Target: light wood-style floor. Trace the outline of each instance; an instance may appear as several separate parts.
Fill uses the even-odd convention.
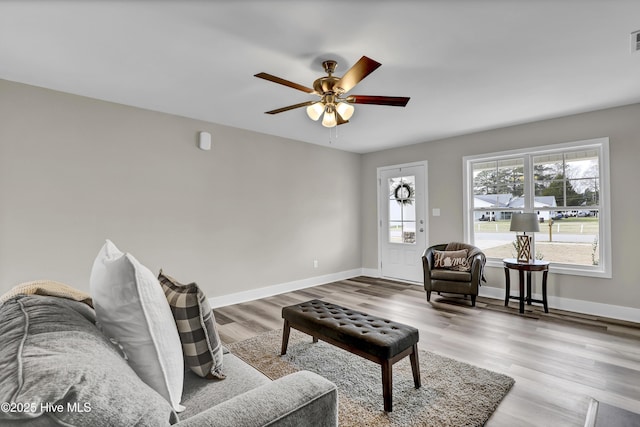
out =
[[[548,315],[538,305],[528,306],[525,314],[518,314],[517,301],[504,308],[503,301],[479,297],[475,309],[462,296],[433,294],[431,303],[427,303],[422,286],[364,277],[350,279],[214,310],[221,339],[228,343],[246,339],[266,331],[282,328],[281,307],[317,298],[418,327],[420,334],[419,348],[512,376],[517,381],[486,426],[583,426],[589,402],[591,398],[640,414],[640,325],[551,309]],[[408,358],[397,363],[409,363]],[[423,377],[423,384],[429,380]]]

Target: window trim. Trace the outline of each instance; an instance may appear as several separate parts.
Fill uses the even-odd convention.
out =
[[[600,175],[599,214],[599,243],[601,250],[598,266],[585,266],[573,264],[559,264],[551,262],[550,271],[555,273],[604,278],[612,278],[611,231],[610,176],[609,137],[601,137],[592,139],[497,152],[467,156],[463,156],[463,229],[465,242],[474,244],[473,225],[473,186],[471,182],[472,172],[472,163],[479,161],[491,161],[502,160],[523,155],[537,155],[577,149],[597,149],[600,157],[599,171]],[[530,168],[530,162],[525,162],[524,169],[526,184],[526,188],[532,188],[534,178]],[[497,259],[487,259],[487,266],[496,267],[502,267],[502,261]],[[524,195],[528,199],[533,197],[533,192],[529,191]],[[528,200],[530,207],[532,200]]]

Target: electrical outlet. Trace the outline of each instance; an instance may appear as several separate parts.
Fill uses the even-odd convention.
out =
[[[313,266],[314,268],[318,268],[318,260],[314,260],[313,262]]]

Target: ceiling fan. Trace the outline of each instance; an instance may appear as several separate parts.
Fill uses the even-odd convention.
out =
[[[323,61],[323,66],[327,76],[316,79],[313,84],[313,89],[263,72],[254,75],[258,77],[308,93],[320,96],[320,101],[309,101],[265,112],[268,114],[275,114],[307,106],[307,114],[312,120],[316,121],[323,115],[322,125],[326,127],[334,127],[348,122],[355,110],[352,104],[369,104],[405,107],[410,97],[371,96],[367,95],[344,95],[362,80],[379,67],[380,63],[363,55],[342,77],[332,76],[338,63],[333,60]]]

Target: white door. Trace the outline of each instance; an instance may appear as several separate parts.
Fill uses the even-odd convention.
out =
[[[423,282],[423,271],[421,257],[426,247],[427,238],[426,209],[426,163],[422,164],[378,169],[379,197],[380,204],[379,209],[380,227],[379,240],[380,244],[381,276],[408,281]]]

